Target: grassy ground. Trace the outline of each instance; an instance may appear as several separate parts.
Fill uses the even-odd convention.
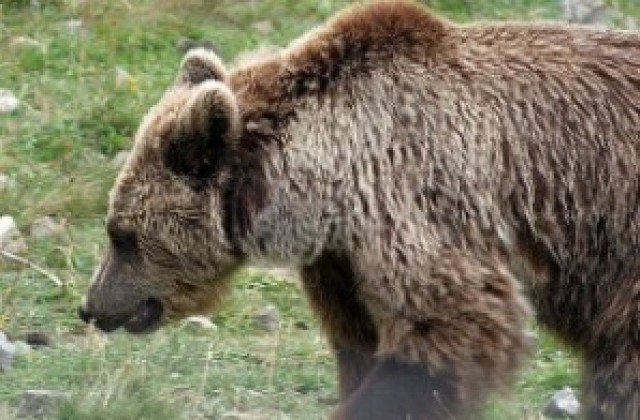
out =
[[[172,0],[40,0],[41,6],[30,6],[28,0],[3,0],[0,6],[0,88],[10,89],[22,100],[18,112],[0,116],[0,172],[9,175],[12,184],[0,194],[0,214],[13,215],[24,233],[36,216],[51,215],[66,225],[63,233],[46,239],[28,239],[27,258],[53,272],[65,284],[57,287],[44,275],[0,259],[0,329],[17,339],[30,331],[43,331],[53,338],[54,346],[20,355],[11,371],[0,373],[0,418],[13,418],[23,389],[52,389],[66,392],[71,398],[52,418],[61,419],[317,419],[327,416],[335,399],[334,365],[329,351],[294,282],[252,270],[239,274],[232,297],[222,311],[212,318],[217,328],[209,329],[180,324],[148,337],[134,339],[121,333],[106,337],[82,327],[74,314],[104,242],[103,221],[107,193],[116,172],[110,160],[119,150],[126,149],[141,116],[173,78],[180,55],[175,46],[181,37],[212,39],[225,59],[231,60],[238,52],[265,44],[281,45],[318,23],[344,4],[345,0]],[[483,417],[487,419],[538,418],[537,410],[553,389],[578,385],[577,361],[541,332],[539,349],[519,380],[516,392],[491,403]],[[552,18],[561,12],[558,0],[487,1],[435,0],[426,2],[456,20],[487,18]],[[253,315],[267,304],[275,304],[283,320],[278,333],[265,332],[252,321]],[[619,3],[626,13],[640,15],[634,0]],[[122,86],[116,82],[117,69],[124,69],[132,78]],[[24,37],[39,42],[29,46]]]

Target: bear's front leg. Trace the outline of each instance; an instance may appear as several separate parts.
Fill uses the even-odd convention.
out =
[[[374,356],[375,347],[371,346],[364,347],[345,344],[340,344],[338,337],[330,337],[335,354],[338,373],[338,381],[340,402],[346,401],[356,389],[358,389],[371,370],[375,363]]]
[[[357,296],[356,277],[349,261],[343,256],[333,253],[326,253],[313,264],[302,268],[302,283],[306,296],[326,333],[336,355],[340,401],[344,402],[360,385],[369,372],[374,363],[374,355],[377,345],[377,335],[370,316],[365,306]]]
[[[431,375],[424,366],[391,357],[383,357],[377,362],[360,388],[352,395],[350,399],[333,414],[332,420],[353,420],[412,419],[452,419],[455,411],[448,408],[454,398],[454,389],[453,378],[438,378]]]
[[[603,337],[591,348],[585,351],[585,370],[582,416],[587,420],[640,420],[640,346],[638,342],[638,331],[640,327],[636,317],[626,329],[625,333],[632,333],[631,336],[617,337],[612,333],[607,337]],[[611,333],[622,327],[625,321],[619,321],[617,325],[610,325],[608,331]]]
[[[484,262],[466,252],[447,251],[426,262],[413,278],[411,272],[394,271],[400,278],[392,278],[379,269],[370,271],[371,277],[361,285],[361,297],[368,305],[377,328],[379,342],[374,366],[362,384],[334,414],[333,420],[423,420],[472,418],[489,391],[503,388],[509,384],[521,359],[528,347],[525,325],[528,318],[528,306],[522,297],[517,282],[500,262],[489,257]]]

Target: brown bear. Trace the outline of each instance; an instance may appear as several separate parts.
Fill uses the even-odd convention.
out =
[[[488,392],[506,387],[529,345],[525,331],[531,307],[543,324],[581,352],[584,358],[584,418],[640,420],[640,37],[637,33],[551,24],[453,24],[408,1],[353,6],[284,49],[228,70],[212,52],[193,50],[184,59],[177,80],[141,123],[131,155],[112,189],[107,219],[108,251],[92,281],[81,316],[107,331],[123,326],[131,332],[147,332],[169,321],[212,309],[224,294],[232,273],[243,264],[260,259],[299,266],[304,290],[336,353],[341,401],[333,419],[445,419],[470,417]]]

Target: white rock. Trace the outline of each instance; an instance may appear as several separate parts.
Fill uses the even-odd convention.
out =
[[[9,113],[15,111],[19,106],[19,101],[11,91],[4,89],[0,89],[0,113]]]
[[[6,241],[15,237],[19,235],[19,230],[18,232],[17,226],[13,218],[10,216],[4,215],[6,216],[0,216],[0,243]]]
[[[577,418],[580,410],[580,404],[573,390],[568,387],[566,387],[554,393],[543,411],[545,417],[554,419],[557,418]]]
[[[111,162],[112,167],[116,169],[120,169],[126,162],[131,152],[128,150],[120,150],[122,151],[117,152],[115,156],[113,158]]]
[[[14,358],[16,352],[15,347],[8,339],[4,333],[0,330],[0,372],[8,370],[11,366],[13,362]]]
[[[5,215],[6,216],[0,216],[0,249],[11,253],[18,254],[24,252],[27,248],[26,242],[20,233],[13,218]]]
[[[30,236],[36,239],[39,239],[56,235],[61,233],[65,230],[65,225],[64,221],[60,222],[55,221],[52,217],[48,216],[44,216],[36,219],[31,223],[30,230]]]

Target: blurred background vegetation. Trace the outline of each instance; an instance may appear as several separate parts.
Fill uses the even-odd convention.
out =
[[[233,294],[221,312],[211,318],[174,326],[148,337],[132,339],[120,333],[105,337],[85,328],[76,320],[75,311],[105,242],[103,227],[107,194],[140,119],[174,77],[186,44],[211,42],[222,57],[230,63],[238,53],[264,46],[281,46],[321,22],[349,2],[337,0],[0,0],[0,99],[10,97],[18,101],[15,111],[0,113],[0,215],[13,217],[22,236],[18,254],[50,273],[46,275],[28,265],[0,257],[0,328],[18,345],[32,332],[44,334],[50,343],[37,349],[21,345],[10,368],[0,372],[0,419],[15,417],[25,389],[44,389],[64,392],[63,403],[47,415],[56,419],[318,419],[326,417],[336,400],[333,359],[293,280],[279,273],[245,270],[238,277]],[[577,363],[571,353],[534,328],[540,348],[518,381],[517,391],[492,402],[483,415],[486,419],[536,419],[550,393],[565,386],[578,388]],[[422,2],[455,21],[494,19],[562,19],[568,17],[562,0],[432,0]],[[587,18],[607,25],[634,28],[640,15],[640,3],[636,0],[595,1],[603,7]],[[265,317],[275,317],[277,328],[260,322]],[[43,219],[50,229],[37,233]]]

